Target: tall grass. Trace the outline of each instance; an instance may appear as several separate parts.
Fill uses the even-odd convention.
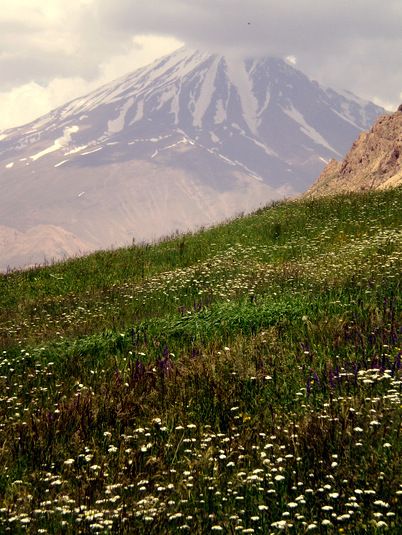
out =
[[[38,269],[6,273],[0,279],[0,465],[0,532],[25,533],[176,533],[243,532],[396,533],[401,521],[402,484],[400,467],[401,393],[400,286],[401,264],[401,189],[276,204],[210,229],[125,249],[105,252]]]

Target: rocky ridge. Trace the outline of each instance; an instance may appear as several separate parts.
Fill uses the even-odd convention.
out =
[[[395,113],[379,116],[372,128],[367,132],[361,133],[341,163],[333,158],[324,169],[317,180],[302,196],[306,198],[352,191],[389,188],[402,185],[402,103]]]

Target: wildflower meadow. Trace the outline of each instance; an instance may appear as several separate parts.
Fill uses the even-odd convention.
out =
[[[145,243],[25,270],[11,270],[0,277],[0,533],[65,534],[285,533],[356,534],[398,533],[402,531],[401,410],[401,344],[402,188],[392,190],[365,192],[308,200],[276,203],[212,228],[170,237],[153,244]]]

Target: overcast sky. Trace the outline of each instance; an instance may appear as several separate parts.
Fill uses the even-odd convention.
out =
[[[249,56],[272,55],[291,58],[296,67],[325,86],[337,89],[345,89],[394,111],[402,101],[402,0],[105,0],[0,0],[0,130],[26,123],[59,106],[186,44],[190,47],[234,55]]]

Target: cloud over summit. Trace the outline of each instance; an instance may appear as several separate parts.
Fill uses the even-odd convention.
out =
[[[400,103],[402,87],[400,68],[402,61],[402,1],[389,0],[385,3],[378,0],[338,0],[306,0],[302,2],[269,0],[208,0],[115,0],[111,2],[99,0],[16,0],[5,3],[0,13],[0,92],[2,97],[19,88],[35,84],[47,90],[55,80],[63,80],[72,98],[84,91],[131,71],[185,43],[189,47],[242,56],[294,56],[298,67],[308,75],[326,85],[350,90],[365,98],[373,99],[392,108]]]

